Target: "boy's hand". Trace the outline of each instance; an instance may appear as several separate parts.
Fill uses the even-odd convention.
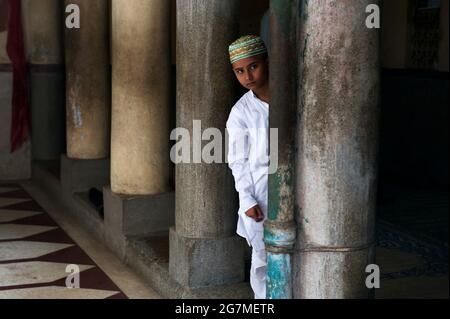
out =
[[[256,205],[248,210],[245,214],[249,217],[253,219],[257,222],[260,222],[264,220],[264,215],[259,205]]]

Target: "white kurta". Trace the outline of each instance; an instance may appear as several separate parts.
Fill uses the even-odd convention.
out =
[[[268,150],[269,104],[261,100],[250,90],[238,101],[232,109],[227,124],[227,128],[229,136],[228,155],[228,163],[235,179],[235,187],[239,194],[239,204],[237,234],[247,239],[248,244],[253,247],[251,277],[251,282],[256,298],[265,298],[265,269],[266,265],[265,250],[263,239],[263,222],[258,223],[244,213],[255,205],[259,205],[266,220],[268,201],[268,169],[269,165]]]

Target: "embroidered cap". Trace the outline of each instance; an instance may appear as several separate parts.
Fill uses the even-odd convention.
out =
[[[253,35],[248,35],[240,38],[234,42],[229,46],[230,60],[232,64],[242,59],[262,54],[267,53],[267,49],[261,37]]]

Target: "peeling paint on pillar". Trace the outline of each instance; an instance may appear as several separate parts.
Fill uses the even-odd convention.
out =
[[[267,287],[266,294],[268,299],[288,299],[292,297],[291,258],[292,249],[295,242],[296,232],[296,225],[294,221],[294,161],[295,149],[294,140],[296,123],[295,119],[296,97],[296,64],[285,63],[297,59],[295,38],[296,32],[296,16],[297,0],[271,0],[271,23],[270,36],[271,41],[270,60],[270,114],[269,119],[270,127],[278,129],[279,144],[278,151],[278,168],[276,173],[269,175],[268,214],[264,227],[264,238],[267,254]]]
[[[80,29],[65,29],[66,84],[66,103],[67,157],[75,159],[99,159],[108,157],[110,141],[109,68],[108,38],[108,0],[102,0],[92,1],[88,0],[66,0],[65,4],[77,4],[80,8],[80,13],[82,20]]]
[[[267,267],[268,271],[267,276],[267,290],[270,292],[267,297],[269,299],[290,299],[292,295],[291,285],[284,284],[291,281],[291,258],[289,254],[275,254],[268,251],[267,258]]]
[[[291,221],[286,222],[280,221],[272,221],[268,220],[270,221],[266,221],[267,225],[264,231],[265,242],[269,251],[278,252],[285,252],[290,253],[292,249],[295,242],[296,235],[295,233],[296,229],[296,225]]]
[[[375,216],[378,137],[379,97],[379,32],[375,29],[366,29],[366,5],[379,3],[371,0],[352,1],[348,0],[319,0],[310,5],[303,0],[299,41],[304,56],[300,64],[299,123],[298,141],[299,145],[296,184],[296,204],[299,208],[297,219],[299,229],[294,262],[294,298],[363,298],[369,296],[369,291],[365,286],[365,266],[373,261],[373,246],[375,238]]]
[[[294,206],[293,189],[294,182],[293,175],[294,171],[293,164],[289,163],[285,165],[280,162],[277,172],[269,177],[269,189],[271,190],[269,193],[269,201],[268,218],[271,220],[277,220],[281,222],[286,222],[294,219],[291,215]],[[290,154],[287,157],[292,160],[294,155]]]

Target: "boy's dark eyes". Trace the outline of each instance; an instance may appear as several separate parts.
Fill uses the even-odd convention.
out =
[[[258,68],[258,64],[256,63],[251,65],[250,65],[249,69],[253,70]],[[239,74],[243,74],[244,72],[244,70],[240,69],[234,71],[236,72],[234,73]]]

